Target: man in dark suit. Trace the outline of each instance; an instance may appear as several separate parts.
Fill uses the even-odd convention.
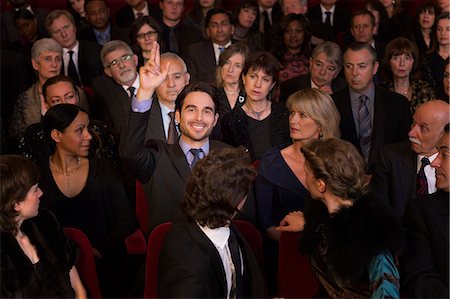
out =
[[[334,40],[339,33],[345,32],[349,28],[350,22],[350,15],[348,11],[336,4],[337,0],[320,0],[320,4],[317,5],[310,8],[308,12],[308,18],[324,24],[328,26],[328,31],[324,37],[327,40]]]
[[[280,5],[277,0],[258,0],[259,13],[257,18],[255,22],[259,25],[259,29],[265,36],[265,49],[269,51],[275,48],[277,44],[278,38],[277,34],[278,34],[280,22],[283,16],[283,13],[281,9]]]
[[[376,59],[376,52],[369,43],[351,43],[344,54],[344,71],[348,87],[332,95],[341,117],[340,127],[341,137],[355,145],[365,157],[367,172],[371,173],[374,164],[383,145],[406,140],[411,122],[411,116],[409,104],[406,98],[396,93],[385,90],[376,86],[373,81],[373,77],[376,73],[379,65]]]
[[[436,184],[438,191],[423,198],[411,198],[408,202],[403,220],[403,224],[406,229],[406,245],[401,258],[401,264],[402,286],[407,295],[416,298],[449,298],[449,198],[450,184],[449,135],[449,125],[447,124],[438,145],[439,155],[430,165],[436,170]]]
[[[185,22],[182,18],[184,9],[184,0],[160,0],[159,4],[162,11],[162,17],[163,39],[165,47],[169,51],[175,53],[184,59],[186,59],[187,51],[188,46],[199,41],[203,40],[203,35],[201,31]]]
[[[166,52],[161,55],[160,63],[163,65],[170,61],[170,69],[166,78],[156,89],[156,96],[152,103],[148,120],[147,129],[145,135],[145,141],[151,139],[162,140],[171,144],[176,143],[178,140],[179,133],[175,126],[171,126],[172,121],[174,123],[173,115],[175,108],[176,99],[185,86],[189,84],[190,77],[185,62],[177,55],[170,52]],[[171,132],[174,128],[176,132]],[[176,135],[176,139],[172,137]]]
[[[401,218],[408,201],[413,197],[422,196],[423,194],[416,194],[418,175],[422,166],[422,159],[427,157],[428,161],[423,167],[427,185],[425,194],[431,194],[437,191],[435,184],[436,180],[434,169],[427,163],[432,163],[438,154],[437,145],[443,129],[449,120],[449,112],[450,106],[446,102],[439,100],[433,100],[420,105],[413,116],[413,125],[409,133],[410,142],[403,142],[387,145],[382,150],[374,166],[373,176],[371,182],[371,190],[374,196],[389,205],[397,216]]]
[[[210,141],[209,137],[218,119],[218,100],[215,94],[215,90],[211,85],[204,83],[193,84],[186,87],[177,98],[175,116],[181,135],[178,143],[168,145],[162,141],[153,140],[144,145],[145,133],[151,106],[156,88],[165,80],[171,66],[167,63],[160,67],[159,46],[155,41],[152,51],[153,55],[147,64],[140,69],[140,87],[131,104],[132,111],[129,116],[127,128],[122,134],[121,143],[121,155],[126,167],[131,171],[144,186],[147,197],[149,209],[149,233],[159,224],[166,221],[171,221],[179,209],[179,205],[182,200],[184,185],[191,172],[190,168],[200,159],[207,155],[212,148],[226,146],[218,141]]]
[[[263,298],[265,294],[264,280],[255,257],[248,243],[230,223],[237,213],[244,206],[246,195],[255,175],[255,171],[250,165],[250,159],[243,149],[236,149],[229,148],[216,150],[197,164],[186,184],[185,192],[182,205],[182,213],[178,214],[173,223],[172,228],[166,237],[160,256],[158,270],[158,296],[164,298]]]
[[[102,49],[100,55],[101,60],[104,67],[104,75],[96,78],[93,83],[93,87],[94,95],[91,107],[92,113],[94,117],[107,123],[112,128],[115,135],[119,137],[125,124],[131,101],[130,99],[136,92],[139,87],[139,78],[136,70],[137,64],[137,57],[125,42],[118,40],[114,40],[107,43]]]
[[[280,101],[285,103],[289,96],[297,91],[307,88],[317,88],[329,94],[332,94],[346,87],[346,81],[338,75],[342,67],[342,52],[339,46],[333,42],[325,41],[314,48],[310,60],[310,73],[297,76],[282,82],[280,86]]]
[[[159,22],[160,22],[162,17],[161,15],[161,11],[158,6],[154,4],[150,4],[147,0],[125,0],[127,5],[118,10],[115,15],[116,25],[122,28],[130,29],[131,25],[134,21],[136,19],[142,16],[150,16]]]
[[[113,26],[110,22],[110,9],[105,0],[87,0],[85,3],[86,20],[90,26],[84,28],[79,31],[78,39],[88,41],[99,44],[101,47],[111,40],[120,40],[129,43],[128,30],[126,29]]]
[[[220,53],[231,44],[231,40],[234,30],[233,26],[231,23],[231,14],[223,9],[210,9],[205,18],[206,32],[210,40],[193,44],[188,47],[187,64],[193,82],[200,81],[211,83],[215,82],[216,66],[218,65]]]
[[[47,30],[54,40],[56,40],[63,48],[63,64],[62,69],[64,74],[72,79],[77,85],[86,86],[92,86],[92,82],[94,78],[102,74],[102,67],[100,59],[100,48],[97,44],[84,41],[78,41],[76,35],[77,30],[73,16],[67,10],[54,10],[48,14],[45,22]]]

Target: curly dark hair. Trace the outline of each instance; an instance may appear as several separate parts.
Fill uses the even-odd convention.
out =
[[[9,233],[15,236],[17,233],[17,222],[15,218],[20,214],[14,208],[15,204],[24,200],[30,188],[40,180],[40,172],[37,165],[23,157],[18,155],[0,155],[0,175],[2,182],[0,185],[0,230],[3,232]]]
[[[213,150],[207,156],[196,164],[185,186],[184,195],[184,200],[181,205],[181,210],[189,219],[198,223],[202,226],[207,226],[212,229],[228,225],[238,211],[237,206],[247,195],[251,185],[256,175],[256,171],[250,164],[250,158],[243,148],[225,148],[221,149]]]

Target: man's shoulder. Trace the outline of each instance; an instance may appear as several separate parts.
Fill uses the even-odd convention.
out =
[[[383,153],[385,157],[392,158],[403,158],[406,156],[414,156],[417,154],[416,153],[412,151],[409,141],[402,141],[404,142],[400,142],[384,145],[383,148]]]
[[[226,148],[230,148],[231,146],[218,140],[210,140],[212,150],[213,149]]]

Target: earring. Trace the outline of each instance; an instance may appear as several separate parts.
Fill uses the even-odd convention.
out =
[[[322,139],[323,138],[323,134],[321,130],[319,134],[319,139]]]

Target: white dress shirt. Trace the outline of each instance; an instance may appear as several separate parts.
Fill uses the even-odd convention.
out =
[[[63,48],[63,55],[64,69],[64,73],[67,77],[68,75],[68,67],[70,59],[70,54],[67,52],[72,51],[73,51],[72,60],[74,61],[75,67],[79,76],[80,76],[79,68],[78,66],[79,46],[79,42],[77,41],[76,45],[71,49]]]

